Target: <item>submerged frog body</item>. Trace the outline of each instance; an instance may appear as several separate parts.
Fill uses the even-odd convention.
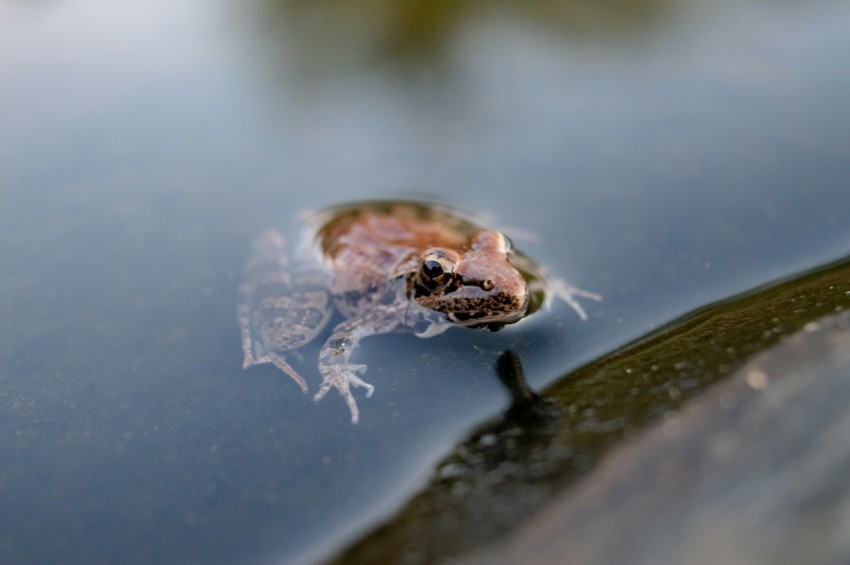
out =
[[[326,326],[336,308],[344,317],[321,348],[318,367],[324,381],[314,398],[319,401],[332,388],[336,388],[348,404],[353,424],[359,420],[359,412],[351,387],[363,387],[369,397],[375,388],[358,376],[367,366],[348,362],[353,352],[363,337],[407,330],[421,337],[436,336],[452,326],[479,327],[495,330],[517,321],[539,309],[547,294],[562,298],[584,320],[587,316],[575,297],[599,300],[600,295],[574,288],[560,279],[547,279],[543,269],[515,249],[502,233],[479,226],[450,208],[413,202],[395,201],[352,204],[329,209],[314,216],[316,239],[324,268],[312,270],[290,268],[282,235],[273,229],[258,236],[245,267],[238,312],[245,366],[271,362],[292,378],[306,394],[308,385],[283,356],[312,341]]]

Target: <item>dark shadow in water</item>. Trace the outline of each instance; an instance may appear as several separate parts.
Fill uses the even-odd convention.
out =
[[[520,360],[515,352],[508,350],[501,353],[496,362],[496,370],[499,378],[511,394],[511,405],[505,417],[521,419],[525,415],[532,413],[534,408],[540,400],[540,396],[529,387],[526,381]]]
[[[515,400],[505,416],[478,428],[438,465],[427,487],[393,518],[336,557],[333,563],[428,562],[442,560],[494,541],[528,517],[561,490],[592,470],[604,454],[723,378],[755,354],[774,345],[812,321],[850,306],[850,257],[802,275],[702,308],[560,379],[544,391],[539,398],[525,386],[518,358],[509,351],[502,354],[497,364],[499,374]]]

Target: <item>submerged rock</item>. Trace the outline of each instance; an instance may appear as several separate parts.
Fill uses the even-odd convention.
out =
[[[523,563],[845,563],[850,562],[850,322],[850,311],[807,324],[803,330],[779,345],[755,357],[728,380],[709,390],[684,408],[609,454],[595,471],[559,497],[499,543],[459,560],[466,563]]]

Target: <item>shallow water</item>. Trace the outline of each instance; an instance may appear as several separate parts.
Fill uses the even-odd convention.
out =
[[[493,369],[500,352],[510,348],[520,357],[530,386],[536,389],[693,309],[850,254],[850,113],[850,74],[844,72],[850,8],[842,2],[634,3],[531,3],[519,10],[499,3],[448,7],[374,0],[360,11],[298,2],[181,2],[0,4],[0,485],[0,561],[216,562],[282,560],[329,554],[402,505],[427,479],[434,464],[477,424],[502,411],[510,400]],[[316,405],[272,366],[242,370],[234,296],[248,244],[263,227],[278,227],[295,238],[299,212],[351,199],[413,196],[433,199],[492,216],[525,251],[577,285],[605,295],[584,324],[564,305],[495,334],[457,330],[427,341],[401,335],[369,339],[358,353],[377,391],[360,402],[361,424],[352,428],[342,401],[333,394]]]

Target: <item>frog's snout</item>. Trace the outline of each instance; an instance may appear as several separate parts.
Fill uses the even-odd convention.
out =
[[[528,308],[529,300],[529,295],[525,286],[508,293],[502,292],[484,291],[480,286],[468,285],[453,293],[448,304],[452,306],[446,313],[449,319],[454,323],[468,327],[496,324],[502,325],[516,322],[524,316]]]

